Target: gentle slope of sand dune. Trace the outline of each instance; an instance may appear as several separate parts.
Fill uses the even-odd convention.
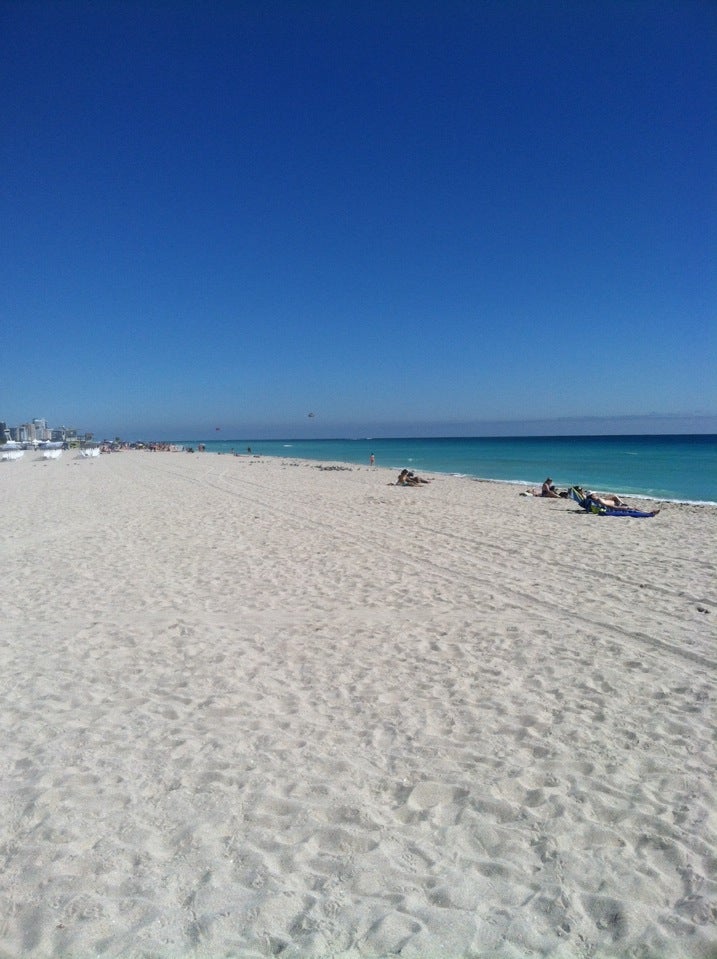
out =
[[[326,470],[305,462],[211,455],[120,453],[91,460],[22,458],[2,465],[0,695],[0,957],[178,956],[297,957],[646,957],[706,959],[717,952],[717,847],[713,806],[717,509],[667,504],[655,520],[615,519],[583,515],[573,502],[519,497],[519,488],[442,476],[416,490],[389,486],[394,474],[365,468]]]

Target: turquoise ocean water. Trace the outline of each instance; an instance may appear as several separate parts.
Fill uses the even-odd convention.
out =
[[[586,488],[657,499],[717,504],[717,434],[704,435],[668,435],[490,438],[449,438],[278,440],[237,439],[233,440],[183,440],[184,445],[195,446],[204,441],[208,453],[246,453],[249,446],[254,454],[368,465],[370,454],[374,453],[377,466],[398,470],[404,467],[414,470],[464,475],[481,479],[539,485],[549,474],[558,488],[579,484]]]

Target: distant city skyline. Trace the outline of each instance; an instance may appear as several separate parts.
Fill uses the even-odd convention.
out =
[[[307,2],[166,4],[39,1],[0,7],[0,118],[3,129],[0,256],[0,411],[15,423],[34,411],[104,436],[226,436],[302,436],[651,431],[712,432],[717,421],[717,255],[714,226],[717,216],[717,3],[570,3],[501,0],[365,4]]]
[[[81,437],[85,439],[90,439],[95,435],[90,431],[81,432],[72,427],[64,426],[50,426],[46,418],[34,418],[24,420],[16,425],[10,424],[0,418],[0,443],[11,441],[23,443],[63,442],[67,440]]]

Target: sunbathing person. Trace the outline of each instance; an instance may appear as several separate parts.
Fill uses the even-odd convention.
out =
[[[417,476],[412,472],[405,469],[400,472],[395,485],[408,486],[415,486],[429,483],[430,481]]]
[[[606,494],[602,496],[594,492],[587,491],[586,496],[594,502],[602,506],[614,508],[620,507],[625,508],[629,508],[628,504],[624,501],[616,494]]]
[[[526,493],[520,495],[531,495],[536,497],[555,498],[561,498],[568,494],[560,494],[556,489],[552,482],[552,480],[549,476],[543,483],[541,489],[532,489],[526,490]]]
[[[553,484],[552,480],[549,476],[542,484],[540,496],[548,498],[559,498],[559,494]]]

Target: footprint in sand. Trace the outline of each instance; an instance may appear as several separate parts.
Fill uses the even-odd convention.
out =
[[[410,808],[422,811],[427,811],[441,805],[445,805],[459,801],[467,797],[469,791],[458,787],[427,781],[420,783],[413,788],[408,797],[407,804]]]
[[[618,900],[607,897],[597,896],[583,896],[583,904],[598,929],[605,930],[610,934],[614,943],[627,935],[628,925],[623,906]]]

